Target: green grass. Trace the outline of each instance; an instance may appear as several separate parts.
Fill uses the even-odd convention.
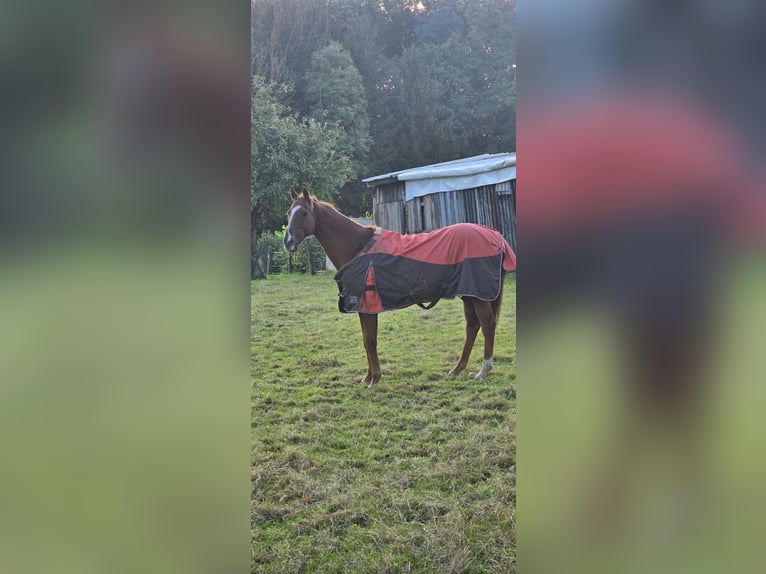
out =
[[[515,276],[506,277],[504,305],[496,339],[494,369],[488,378],[478,382],[472,378],[481,366],[483,339],[479,334],[468,369],[454,380],[445,375],[459,358],[464,332],[461,300],[443,300],[431,311],[410,308],[380,315],[378,344],[384,378],[371,390],[358,382],[367,370],[358,317],[337,312],[337,290],[330,274],[312,277],[293,275],[252,282],[252,572],[515,572]]]

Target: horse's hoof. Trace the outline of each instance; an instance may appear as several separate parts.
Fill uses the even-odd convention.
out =
[[[493,364],[493,358],[491,357],[483,361],[482,367],[475,377],[475,379],[480,379],[484,378],[488,375],[492,368]]]
[[[380,379],[378,376],[377,378],[373,377],[369,382],[369,383],[367,386],[368,390],[369,389],[373,388],[379,381]]]
[[[367,384],[367,388],[372,388],[380,379],[380,375],[376,376],[372,374],[368,373],[360,382],[360,383],[365,384]]]

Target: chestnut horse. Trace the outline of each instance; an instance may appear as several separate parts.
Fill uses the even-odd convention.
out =
[[[312,235],[316,237],[336,269],[340,270],[348,263],[369,243],[375,232],[375,227],[362,226],[341,213],[333,205],[315,198],[304,187],[301,194],[291,189],[292,203],[287,214],[288,221],[284,244],[287,251],[294,252],[306,237]],[[462,297],[466,326],[465,342],[458,362],[448,374],[454,378],[466,368],[478,332],[481,327],[484,338],[484,359],[480,370],[474,378],[478,379],[486,377],[492,368],[495,332],[501,308],[502,296],[502,279],[501,275],[499,295],[494,301],[486,301],[471,297]],[[381,370],[377,352],[377,333],[378,319],[377,314],[359,312],[368,366],[367,374],[361,381],[371,387],[381,379]]]

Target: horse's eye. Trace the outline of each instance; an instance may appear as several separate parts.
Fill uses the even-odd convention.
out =
[[[304,211],[300,213],[303,218],[307,217],[308,213]]]

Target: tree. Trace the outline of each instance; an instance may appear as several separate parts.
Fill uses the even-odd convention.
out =
[[[287,87],[275,94],[284,104],[292,104],[295,88],[302,78],[311,54],[328,41],[329,9],[328,0],[251,0],[251,74],[263,76],[268,83]]]
[[[419,41],[404,49],[396,64],[389,67],[391,77],[378,86],[379,97],[371,99],[376,105],[372,113],[373,136],[376,142],[376,157],[385,149],[380,172],[437,162],[489,152],[515,151],[515,50],[513,44],[515,0],[445,0],[430,3],[430,11],[422,15],[417,30]],[[378,163],[374,156],[369,163]]]
[[[336,143],[338,151],[351,159],[352,177],[357,180],[365,171],[367,155],[372,143],[365,91],[361,75],[354,64],[349,51],[337,42],[331,41],[328,45],[314,53],[311,58],[305,75],[303,95],[308,107],[308,114],[310,118],[336,126],[340,132]],[[341,190],[338,206],[342,211],[360,215],[371,208],[371,198],[362,184],[351,182]]]
[[[286,210],[289,206],[289,191],[291,187],[306,186],[314,193],[327,200],[335,200],[338,190],[351,176],[351,161],[337,150],[336,146],[340,133],[336,127],[329,126],[312,119],[302,119],[288,113],[288,109],[278,101],[273,88],[266,85],[262,77],[254,76],[252,84],[251,121],[251,241],[254,253],[255,243],[261,232],[280,229],[284,223]]]
[[[337,42],[332,41],[325,47],[315,52],[311,58],[304,82],[304,97],[309,107],[308,113],[309,117],[332,124],[336,124],[341,130],[337,143],[338,150],[352,159],[355,175],[359,175],[372,142],[369,132],[369,119],[367,111],[367,102],[361,75],[353,63],[350,53]]]
[[[467,72],[472,92],[472,106],[474,110],[475,141],[471,143],[473,149],[483,148],[489,151],[514,151],[516,147],[515,133],[516,123],[516,53],[514,40],[516,28],[516,0],[476,0],[464,3],[464,15],[466,22],[465,36],[457,40],[463,47],[465,60],[461,65]]]

